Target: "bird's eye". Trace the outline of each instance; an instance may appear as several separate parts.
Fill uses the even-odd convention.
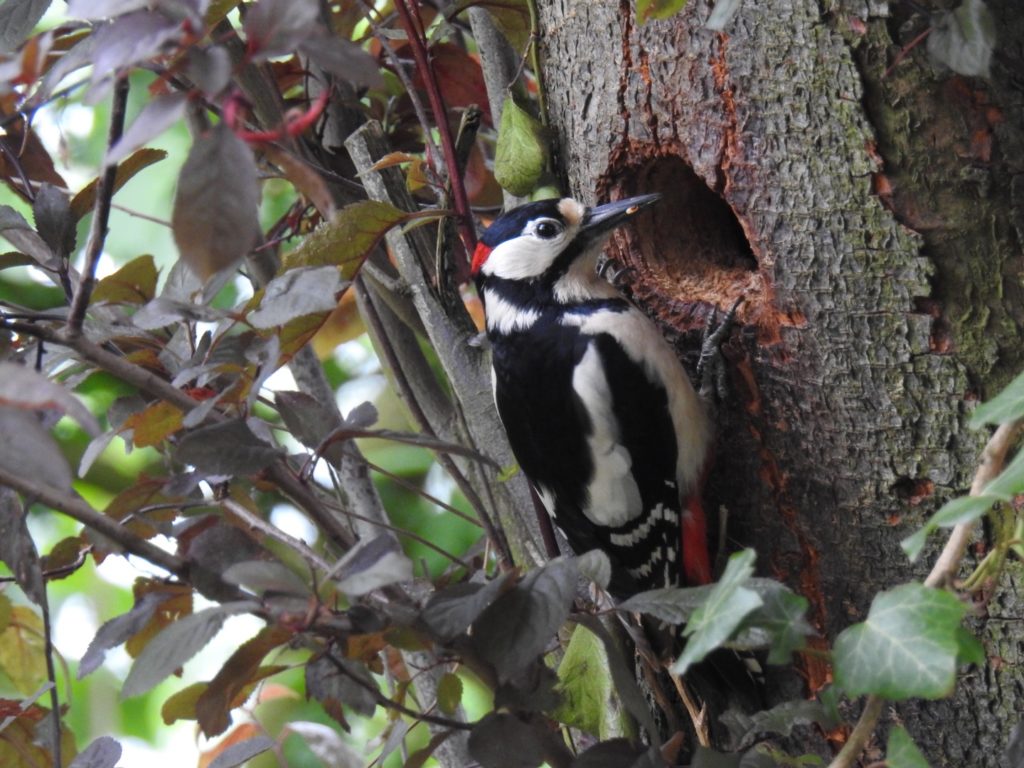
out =
[[[551,220],[545,220],[538,223],[535,228],[535,232],[537,236],[543,239],[551,239],[559,235],[562,230],[561,226],[556,222]]]

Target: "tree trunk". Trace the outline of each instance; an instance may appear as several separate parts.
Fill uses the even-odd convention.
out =
[[[949,496],[966,491],[984,436],[965,427],[974,400],[989,397],[1024,365],[1021,263],[1024,136],[1020,77],[1024,26],[1011,0],[991,0],[1000,38],[990,79],[966,78],[934,69],[922,44],[885,74],[904,46],[928,27],[929,19],[879,2],[789,0],[744,4],[722,34],[705,29],[708,0],[691,0],[679,16],[639,26],[630,2],[543,0],[540,10],[544,68],[550,112],[570,190],[587,202],[658,190],[665,197],[644,225],[616,238],[610,253],[632,269],[631,291],[683,351],[692,348],[707,315],[727,309],[741,294],[740,329],[729,346],[732,394],[719,413],[719,446],[711,491],[729,511],[729,546],[755,545],[762,573],[783,578],[811,601],[811,617],[828,642],[848,624],[863,619],[875,593],[924,574],[929,555],[911,566],[897,544]],[[974,626],[989,652],[989,666],[965,673],[952,700],[902,706],[899,715],[935,766],[995,766],[1024,704],[1020,623],[1024,610],[1014,589],[999,588]],[[798,662],[809,695],[829,680],[826,664],[805,655]]]

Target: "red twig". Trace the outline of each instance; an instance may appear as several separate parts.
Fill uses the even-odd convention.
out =
[[[930,26],[918,35],[897,54],[891,64],[885,71],[882,79],[890,77],[889,76],[903,59],[931,33],[933,27]]]
[[[395,7],[406,33],[418,68],[422,74],[429,101],[441,139],[442,147],[451,185],[453,202],[456,213],[458,227],[465,251],[457,266],[459,273],[468,274],[466,255],[475,251],[476,237],[472,222],[467,194],[457,162],[454,140],[448,120],[447,111],[435,73],[430,63],[425,39],[418,15],[410,5],[410,0],[396,0]]]
[[[224,119],[238,137],[250,144],[270,143],[282,140],[287,137],[296,137],[312,125],[322,114],[328,103],[331,89],[325,87],[306,112],[290,110],[285,116],[284,124],[274,129],[266,131],[248,131],[241,127],[241,121],[239,117],[240,97],[230,97],[224,107]]]

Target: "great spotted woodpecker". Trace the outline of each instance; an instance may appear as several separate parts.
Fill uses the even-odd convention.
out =
[[[657,587],[703,584],[711,580],[705,517],[699,494],[713,433],[709,421],[684,369],[653,323],[595,271],[606,235],[659,200],[657,195],[645,195],[589,208],[570,198],[530,203],[503,214],[482,235],[471,265],[485,309],[487,334],[492,348],[494,397],[516,459],[575,553],[598,548],[607,553],[613,565],[611,593],[620,596]]]

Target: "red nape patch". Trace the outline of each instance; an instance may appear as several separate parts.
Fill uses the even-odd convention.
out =
[[[475,248],[471,264],[471,275],[475,277],[487,259],[493,249],[480,241]]]

